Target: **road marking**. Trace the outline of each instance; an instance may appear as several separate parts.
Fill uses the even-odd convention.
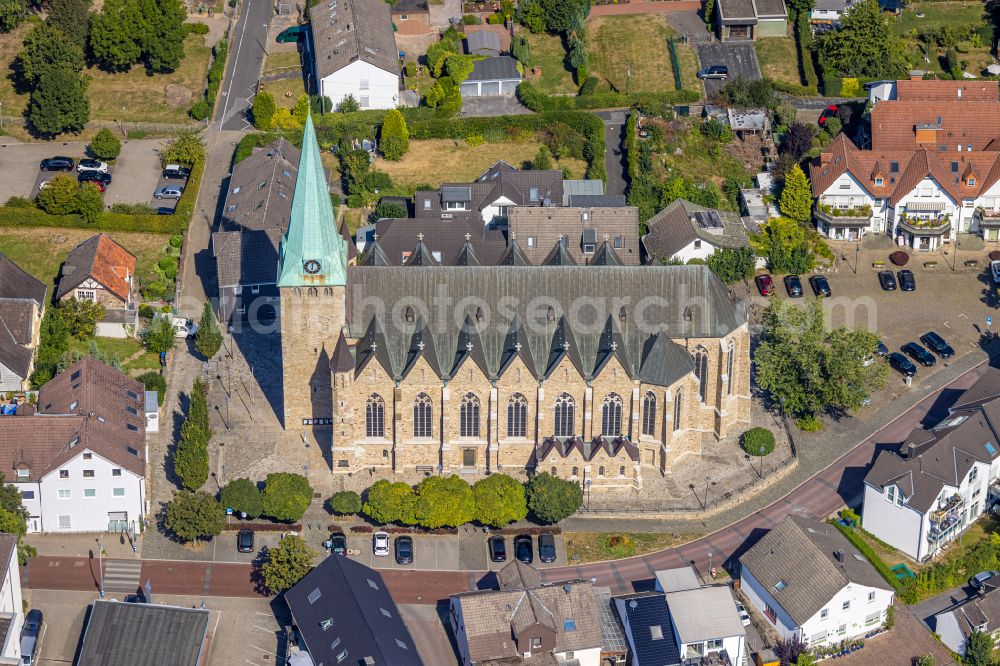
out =
[[[259,647],[249,643],[250,647],[270,655],[277,657],[276,653],[269,651]]]
[[[951,328],[949,321],[944,321],[943,324],[945,327],[950,328]]]
[[[243,29],[240,30],[240,36],[237,44],[237,48],[234,57],[232,73],[233,75],[230,79],[229,85],[225,91],[226,99],[222,114],[220,115],[219,128],[221,130],[225,121],[228,108],[229,95],[237,70],[242,42],[245,36],[248,19],[250,13],[249,8],[249,1],[244,5],[243,24]]]
[[[258,625],[255,624],[254,627],[263,631],[270,634],[274,635],[277,633],[276,630],[271,629],[267,629]]]

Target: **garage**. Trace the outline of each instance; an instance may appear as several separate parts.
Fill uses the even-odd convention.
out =
[[[476,61],[474,65],[474,70],[460,86],[461,97],[491,97],[514,94],[521,79],[521,75],[517,67],[517,61],[509,56],[498,56]]]

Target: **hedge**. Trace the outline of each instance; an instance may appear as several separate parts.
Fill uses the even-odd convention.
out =
[[[673,38],[669,38],[668,41],[668,47],[673,73],[675,88],[678,91],[683,91],[683,83],[681,75],[681,69],[676,50],[675,42]]]
[[[816,89],[790,83],[772,80],[772,84],[775,89],[780,92],[799,97],[814,97],[817,93]]]
[[[876,570],[896,592],[899,599],[905,603],[914,603],[916,599],[910,584],[905,584],[898,580],[895,575],[881,557],[862,539],[858,536],[855,530],[847,527],[834,520],[829,520],[830,524],[834,525],[862,554],[872,565]]]
[[[228,42],[223,37],[213,48],[214,58],[207,75],[207,85],[204,99],[195,102],[190,111],[190,115],[197,120],[203,120],[209,117],[214,109],[218,91],[224,72],[228,48]]]
[[[806,88],[811,90],[811,94],[815,94],[818,84],[818,78],[812,58],[812,48],[813,37],[808,20],[803,20],[797,15],[795,20],[796,34],[796,45],[798,54],[800,74],[800,81],[804,82]]]
[[[638,161],[639,152],[637,127],[639,119],[639,113],[633,112],[629,114],[626,123],[626,157],[628,174],[630,181],[635,180],[638,176]]]
[[[680,90],[658,93],[616,93],[612,92],[573,97],[569,96],[550,96],[542,92],[529,82],[523,82],[517,86],[517,97],[524,106],[537,113],[562,110],[583,110],[639,106],[651,104],[664,105],[693,103],[701,99],[698,92],[686,90]]]

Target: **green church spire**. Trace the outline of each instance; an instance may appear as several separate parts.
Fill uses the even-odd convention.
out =
[[[346,286],[347,272],[347,255],[344,241],[336,229],[336,222],[311,115],[306,120],[288,230],[281,243],[277,281],[277,287],[322,286]]]

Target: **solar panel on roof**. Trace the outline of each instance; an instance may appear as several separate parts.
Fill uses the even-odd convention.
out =
[[[715,229],[722,228],[723,224],[720,215],[715,211],[694,212],[693,214],[694,218],[701,228],[708,229]]]

